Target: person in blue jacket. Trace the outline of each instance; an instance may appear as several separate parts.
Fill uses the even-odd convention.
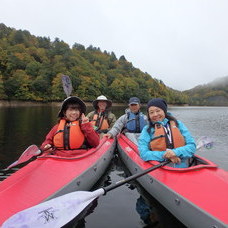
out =
[[[180,121],[175,119],[171,114],[167,112],[167,105],[166,101],[160,98],[154,98],[149,101],[147,105],[147,111],[148,115],[149,125],[145,126],[142,131],[140,135],[138,143],[138,147],[140,154],[141,158],[145,161],[153,160],[161,162],[167,160],[171,160],[174,167],[183,168],[188,166],[187,162],[188,158],[192,157],[196,150],[196,145],[194,140],[186,126]]]

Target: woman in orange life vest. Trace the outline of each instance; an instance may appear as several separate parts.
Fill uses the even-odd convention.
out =
[[[80,98],[76,97],[69,97],[64,100],[61,108],[58,115],[60,119],[58,123],[51,130],[46,137],[45,141],[41,144],[41,149],[46,150],[56,155],[63,156],[73,156],[78,153],[78,149],[82,149],[86,148],[95,147],[99,145],[99,136],[94,130],[92,126],[87,117],[85,117],[86,107],[84,103]]]
[[[183,168],[187,167],[187,159],[193,156],[196,150],[196,145],[194,140],[190,133],[186,127],[181,121],[177,120],[167,112],[167,105],[164,99],[158,98],[154,98],[149,101],[147,105],[147,109],[149,122],[149,125],[144,127],[141,134],[139,138],[138,147],[140,154],[141,158],[146,161],[150,160],[163,161],[167,159],[171,160],[175,167]]]
[[[95,110],[95,111],[90,112],[87,116],[94,127],[95,130],[99,133],[106,133],[111,129],[114,124],[116,120],[116,119],[115,115],[108,109],[112,106],[112,101],[107,99],[105,96],[101,95],[102,96],[98,96],[96,100],[93,101],[93,106]]]

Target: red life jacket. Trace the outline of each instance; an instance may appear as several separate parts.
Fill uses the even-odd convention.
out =
[[[155,124],[154,140],[152,139],[150,143],[150,149],[153,151],[165,151],[168,147],[169,149],[168,144],[167,134],[163,126],[159,124]],[[170,121],[170,127],[172,139],[172,147],[175,148],[181,147],[185,145],[185,140],[183,136],[180,131],[176,125],[177,124],[173,121]]]
[[[107,115],[106,114],[99,116],[98,113],[95,113],[93,117],[93,120],[91,122],[92,126],[96,126],[97,128],[97,130],[105,130],[109,128],[110,126],[107,119]]]
[[[53,139],[54,146],[58,149],[70,150],[82,148],[80,147],[83,145],[85,138],[85,137],[81,130],[79,123],[79,121],[75,121],[71,122],[68,123],[65,119],[61,119],[57,129],[57,131]]]

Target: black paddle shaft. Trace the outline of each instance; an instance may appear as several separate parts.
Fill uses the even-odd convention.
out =
[[[124,185],[124,184],[136,179],[144,175],[161,167],[166,165],[167,164],[171,162],[170,160],[166,161],[165,161],[157,165],[151,167],[139,173],[137,173],[124,179],[117,182],[109,186],[103,188],[106,194],[109,191],[114,189],[122,185]]]

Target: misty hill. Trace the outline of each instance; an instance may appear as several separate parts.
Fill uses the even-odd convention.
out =
[[[197,86],[192,89],[183,92],[186,94],[190,97],[190,101],[189,101],[191,105],[199,105],[228,106],[228,76],[224,77],[218,78],[217,79],[207,84]]]
[[[98,96],[102,94],[116,102],[127,102],[130,96],[138,96],[143,102],[147,102],[151,97],[162,97],[166,99],[168,103],[179,104],[187,103],[188,97],[180,92],[169,88],[160,80],[152,77],[147,73],[142,72],[140,69],[134,67],[123,55],[117,58],[114,52],[101,51],[99,47],[94,47],[91,45],[87,48],[80,44],[76,43],[71,47],[66,43],[57,37],[53,42],[47,37],[38,37],[31,35],[29,31],[23,30],[18,30],[8,27],[4,24],[0,24],[0,99],[14,100],[51,101],[59,101],[65,98],[61,83],[61,75],[64,74],[71,77],[74,90],[72,95],[78,96],[87,101],[92,101]]]

